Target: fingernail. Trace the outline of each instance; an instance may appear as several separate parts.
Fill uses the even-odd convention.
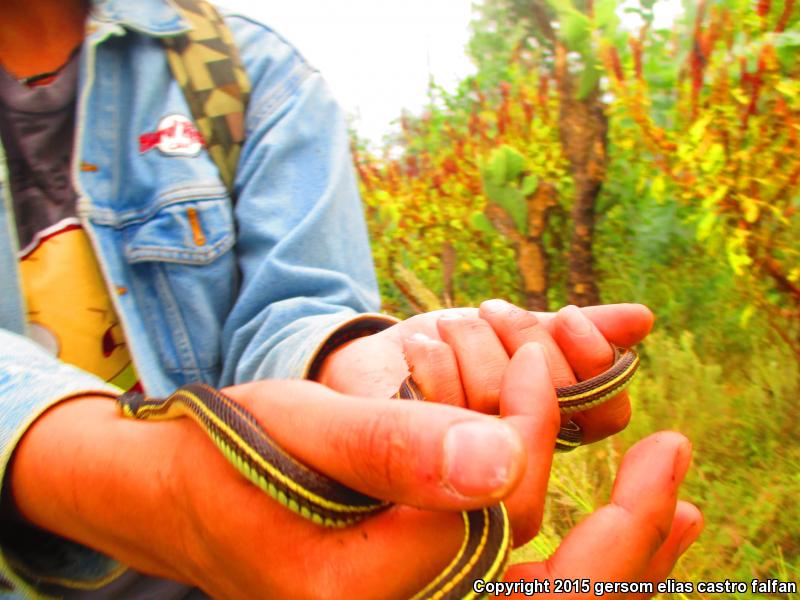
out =
[[[692,446],[688,440],[684,440],[678,447],[675,454],[673,470],[673,476],[676,481],[680,482],[684,479],[690,465]]]
[[[409,341],[413,341],[422,343],[432,341],[432,338],[431,338],[425,334],[420,332],[416,332],[408,338]]]
[[[444,447],[443,483],[462,497],[485,497],[500,498],[506,494],[510,485],[517,475],[522,448],[518,439],[512,430],[501,422],[467,421],[452,425],[445,435]]]
[[[569,331],[575,335],[582,336],[589,334],[591,330],[591,324],[587,317],[582,313],[580,309],[573,305],[569,305],[561,309],[560,313],[562,314],[566,326]]]
[[[439,317],[439,321],[443,321],[456,320],[463,319],[464,317],[463,315],[457,312],[449,312]]]
[[[691,522],[683,533],[678,548],[678,555],[683,554],[696,540],[699,535],[698,526],[698,522]]]
[[[491,299],[486,301],[481,304],[481,309],[489,313],[493,313],[503,311],[508,309],[508,303],[500,299]]]

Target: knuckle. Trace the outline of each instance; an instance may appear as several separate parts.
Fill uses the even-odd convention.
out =
[[[489,323],[479,318],[466,318],[461,320],[463,324],[463,332],[468,335],[483,335],[491,331],[491,327]]]
[[[504,328],[509,332],[519,336],[524,339],[531,338],[531,334],[539,334],[541,329],[541,324],[539,320],[533,313],[518,307],[514,306],[509,311],[505,318]]]
[[[531,312],[515,306],[509,313],[509,320],[517,326],[527,328],[540,327],[540,322],[537,316]]]
[[[493,414],[497,412],[499,407],[504,375],[507,364],[505,357],[486,356],[480,365],[480,369],[474,369],[469,373],[464,374],[464,387],[467,397],[468,408],[481,412]]]
[[[603,337],[594,344],[582,346],[585,354],[585,368],[595,374],[602,373],[614,365],[614,352]]]
[[[616,433],[626,428],[630,421],[632,416],[632,408],[630,403],[627,399],[627,394],[623,394],[610,402],[605,406],[606,410],[604,416],[604,424],[610,435]]]
[[[464,337],[472,337],[477,335],[481,335],[487,331],[491,331],[489,324],[481,319],[469,317],[463,317],[458,319],[442,319],[438,322],[445,340],[451,343],[454,339]]]
[[[625,429],[630,421],[632,413],[631,403],[627,401],[627,397],[624,392],[622,395],[584,413],[577,414],[575,420],[584,428],[587,442],[596,441],[617,433]]]
[[[631,531],[641,531],[641,540],[646,540],[649,544],[648,555],[652,556],[663,544],[666,540],[669,534],[670,526],[664,519],[659,519],[657,514],[642,514],[638,513],[632,508],[615,503],[606,506],[606,508],[616,514],[612,517],[619,523],[620,528]]]
[[[434,373],[444,373],[451,376],[454,370],[457,372],[456,360],[452,349],[448,345],[442,342],[428,344],[426,350],[425,361]]]

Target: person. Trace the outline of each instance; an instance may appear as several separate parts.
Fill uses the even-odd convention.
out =
[[[171,76],[159,38],[185,31],[185,23],[167,1],[10,0],[0,5],[0,127],[7,173],[2,185],[7,201],[0,212],[0,399],[0,476],[0,571],[14,595],[37,594],[86,598],[392,597],[411,594],[434,575],[455,551],[462,532],[456,511],[506,499],[517,543],[531,538],[538,529],[559,417],[552,387],[590,376],[609,366],[612,344],[632,345],[648,334],[653,318],[643,306],[619,305],[536,315],[496,300],[478,308],[420,315],[399,323],[381,314],[343,118],[320,77],[290,45],[269,29],[242,16],[225,18],[253,83],[233,204],[194,131],[182,94]],[[689,460],[689,443],[676,433],[662,433],[640,442],[623,462],[611,504],[577,528],[548,563],[513,566],[506,577],[592,576],[600,580],[654,580],[664,577],[703,525],[698,511],[675,499]],[[191,380],[212,383],[249,409],[290,453],[349,486],[399,505],[346,530],[325,530],[294,516],[241,478],[188,419],[144,424],[120,418],[113,401],[120,389],[139,389],[161,397]],[[578,417],[589,442],[622,429],[631,411],[625,394]],[[410,369],[427,397],[439,403],[406,403],[387,400]]]

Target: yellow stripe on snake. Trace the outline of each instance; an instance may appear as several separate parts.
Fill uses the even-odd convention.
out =
[[[201,426],[233,466],[250,481],[284,506],[307,519],[326,527],[346,527],[388,507],[389,503],[359,493],[303,465],[282,449],[247,410],[214,388],[203,384],[190,384],[179,389],[166,399],[151,398],[135,393],[122,394],[118,400],[121,411],[127,417],[150,420],[188,416]],[[475,580],[493,581],[501,579],[512,545],[511,528],[506,510],[501,503],[490,507],[463,512],[464,536],[458,553],[440,574],[414,596],[414,600],[428,599],[445,600],[477,597],[472,587]],[[617,349],[613,366],[600,375],[574,385],[556,388],[561,414],[570,414],[598,405],[623,390],[629,383],[639,365],[638,355],[632,349]],[[581,445],[581,429],[571,421],[559,431],[556,449],[566,451]],[[421,401],[423,395],[412,379],[407,377],[394,397]]]

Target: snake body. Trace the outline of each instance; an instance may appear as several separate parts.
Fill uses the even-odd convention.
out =
[[[355,491],[313,470],[296,460],[274,441],[249,411],[219,391],[204,384],[190,384],[182,387],[166,398],[154,398],[131,392],[119,396],[118,403],[123,416],[145,420],[168,419],[189,416],[203,429],[231,464],[246,478],[284,506],[307,519],[326,527],[345,527],[387,508],[390,504]],[[429,599],[450,600],[476,597],[471,584],[476,580],[492,581],[501,579],[512,546],[511,529],[505,506],[498,504],[490,507],[463,512],[464,534],[459,552],[438,576],[414,596],[413,600]],[[604,373],[574,385],[556,388],[561,414],[569,414],[598,405],[623,390],[630,381],[639,364],[638,355],[631,349],[616,350],[614,365]],[[579,446],[582,438],[579,426],[571,421],[559,431],[556,449],[566,451]],[[409,399],[422,399],[421,391],[411,378],[407,378],[394,397]]]

